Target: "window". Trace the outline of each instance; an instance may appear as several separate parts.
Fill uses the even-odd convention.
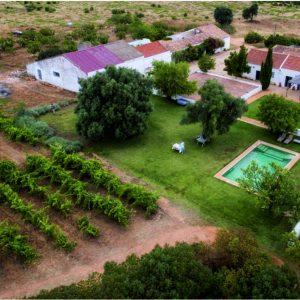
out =
[[[42,73],[40,69],[37,69],[38,77],[39,80],[42,80]]]
[[[274,78],[274,74],[275,75],[273,71],[272,73],[272,78]]]
[[[56,77],[60,77],[60,73],[55,71],[53,71],[53,76]]]

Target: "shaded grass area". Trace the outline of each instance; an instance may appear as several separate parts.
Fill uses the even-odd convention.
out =
[[[258,139],[282,146],[276,142],[275,138],[266,130],[241,122],[236,122],[228,134],[221,136],[215,136],[211,144],[202,147],[195,144],[195,138],[200,132],[199,124],[181,126],[179,122],[185,113],[185,109],[158,97],[152,97],[154,105],[154,111],[150,117],[149,128],[142,136],[126,141],[107,140],[88,146],[85,151],[96,152],[127,172],[146,181],[160,194],[166,196],[176,202],[190,208],[208,223],[226,227],[245,227],[251,230],[259,240],[273,249],[281,249],[281,242],[280,237],[283,232],[290,229],[287,223],[283,220],[274,220],[260,210],[254,196],[248,194],[242,190],[214,178],[215,174]],[[75,118],[70,107],[54,115],[53,114],[43,117],[63,135],[64,131],[76,138],[74,127]],[[172,143],[184,141],[186,146],[186,151],[183,156],[171,150]],[[291,170],[300,180],[300,162]],[[299,146],[290,144],[288,148],[299,152]]]

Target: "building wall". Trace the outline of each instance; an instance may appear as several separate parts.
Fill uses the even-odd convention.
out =
[[[138,57],[138,58],[123,62],[123,63],[117,65],[117,67],[125,67],[127,68],[136,70],[142,74],[144,74],[144,57],[142,56],[143,57]]]
[[[276,85],[284,87],[285,85],[286,76],[292,77],[293,78],[298,75],[300,75],[300,72],[295,71],[286,69],[274,69],[272,70],[273,74],[271,79],[271,83]],[[248,78],[254,80],[256,80],[256,71],[260,71],[262,66],[258,65],[249,64],[249,65],[251,68],[251,70],[249,74],[245,73],[244,72],[243,77]]]
[[[171,62],[171,52],[169,51],[162,53],[145,58],[144,59],[144,63],[143,61],[144,67],[144,73],[146,73],[152,69],[153,68],[152,64],[154,61],[158,61]]]
[[[27,73],[33,76],[38,80],[49,83],[54,85],[74,92],[78,92],[79,88],[78,78],[87,78],[86,74],[69,62],[68,60],[61,56],[57,56],[52,58],[46,59],[32,63],[27,65]],[[53,72],[57,72],[60,76],[55,76]],[[39,77],[39,70],[40,70],[42,78]]]

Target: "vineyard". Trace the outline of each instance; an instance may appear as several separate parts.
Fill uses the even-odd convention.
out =
[[[83,215],[84,211],[92,211],[98,216],[116,223],[125,228],[128,227],[136,209],[144,210],[146,218],[156,213],[158,196],[142,187],[131,183],[124,183],[115,175],[106,170],[99,160],[93,159],[88,159],[78,154],[68,154],[60,148],[52,149],[52,154],[50,158],[40,155],[32,155],[27,157],[24,167],[19,169],[11,160],[0,160],[0,206],[4,206],[21,218],[21,220],[42,234],[54,247],[69,252],[73,251],[77,244],[69,233],[64,232],[64,229],[53,220],[53,214],[65,222],[74,225],[74,229],[89,239],[101,239],[102,229],[92,224],[87,216]],[[30,263],[39,257],[38,249],[29,244],[30,237],[22,233],[22,226],[17,226],[11,222],[3,221],[0,225],[0,252],[3,256],[14,254],[15,258],[26,263]],[[74,209],[81,211],[80,217],[73,215]]]

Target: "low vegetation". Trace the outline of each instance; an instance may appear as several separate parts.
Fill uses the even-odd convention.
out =
[[[259,43],[263,41],[264,41],[264,37],[260,34],[256,32],[252,31],[248,32],[245,36],[244,39],[246,43],[251,44]]]

